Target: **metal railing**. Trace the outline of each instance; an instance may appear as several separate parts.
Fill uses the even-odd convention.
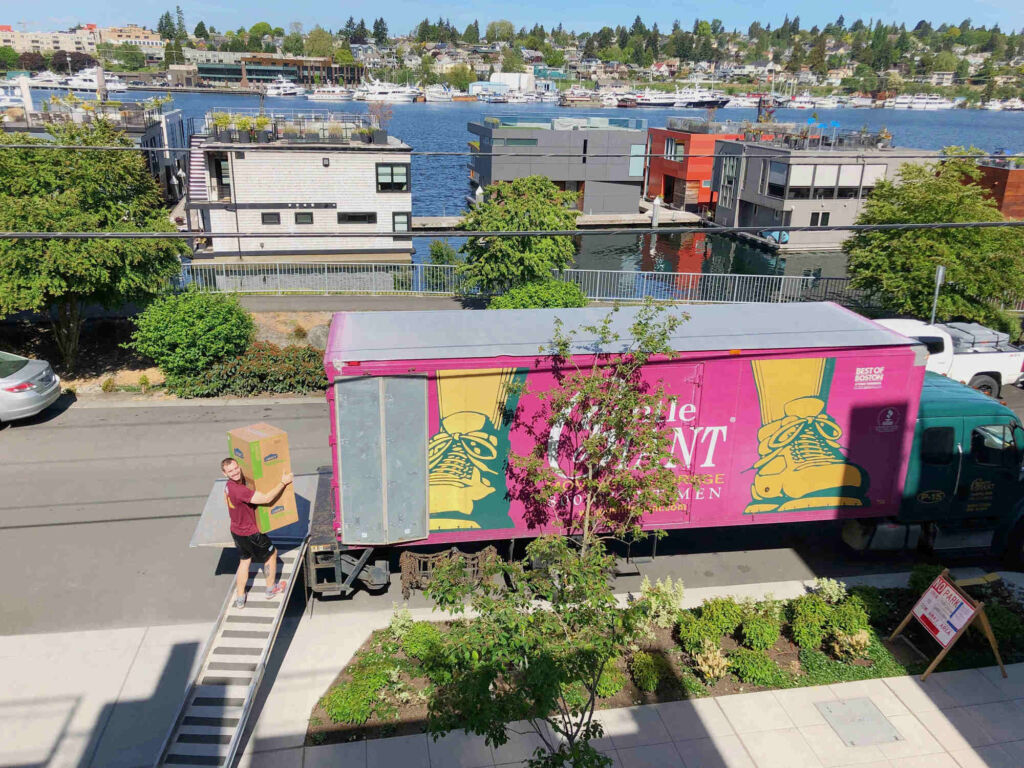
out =
[[[192,285],[202,291],[219,293],[290,294],[436,295],[447,296],[476,293],[467,289],[456,265],[309,262],[275,262],[238,264],[193,262],[185,265],[176,286],[182,288]],[[569,269],[552,275],[557,279],[578,284],[588,298],[594,300],[638,300],[648,297],[662,300],[712,303],[832,301],[859,309],[876,305],[867,293],[851,288],[849,279],[789,276]]]

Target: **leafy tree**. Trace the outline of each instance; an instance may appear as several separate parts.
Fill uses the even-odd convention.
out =
[[[201,19],[196,25],[193,31],[193,37],[199,39],[209,40],[210,34],[204,22]]]
[[[444,76],[445,81],[451,86],[462,91],[466,91],[470,83],[474,82],[476,78],[474,73],[467,65],[459,64],[454,67],[447,73]]]
[[[509,46],[502,51],[502,72],[515,73],[520,73],[525,72],[525,67],[522,56],[519,49],[514,46]]]
[[[480,35],[479,28],[479,24],[477,20],[475,20],[470,24],[468,25],[462,35],[462,40],[467,43],[471,44],[475,44],[479,43]]]
[[[339,34],[347,40],[351,41],[356,31],[356,24],[354,16],[350,16]]]
[[[488,23],[486,30],[486,38],[488,43],[499,42],[511,42],[515,36],[515,30],[514,26],[510,21],[504,20],[498,20]]]
[[[255,23],[249,30],[248,35],[249,37],[261,41],[264,36],[273,36],[273,29],[270,24],[264,21]]]
[[[164,62],[166,66],[184,64],[184,56],[174,41],[169,41],[165,44],[164,55]]]
[[[0,46],[0,69],[8,70],[17,68],[19,61],[19,55],[11,46]]]
[[[305,49],[305,45],[302,34],[293,32],[285,36],[282,42],[282,51],[285,53],[298,56],[303,54]]]
[[[820,35],[810,53],[807,62],[812,72],[819,76],[826,76],[828,69],[826,58],[826,40],[824,35]]]
[[[549,48],[544,55],[544,62],[546,66],[555,68],[564,66],[566,61],[565,55],[563,51],[555,48]]]
[[[333,39],[330,33],[317,24],[308,34],[305,41],[305,55],[317,57],[330,57],[334,49]]]
[[[0,240],[0,315],[52,309],[55,338],[66,368],[74,369],[85,305],[96,304],[111,308],[146,299],[165,289],[169,279],[181,272],[180,255],[186,251],[180,240]],[[0,229],[10,231],[165,232],[174,230],[143,155],[136,152],[32,150],[6,150],[0,153]],[[54,124],[48,129],[58,144],[131,147],[133,143],[106,121],[98,120],[90,125]],[[0,143],[44,144],[48,141],[32,136],[0,133]]]
[[[388,42],[388,25],[382,17],[375,20],[373,24],[373,37],[374,41],[377,46],[385,46]]]
[[[937,315],[946,319],[963,319],[1006,327],[1007,318],[996,308],[1000,302],[1012,302],[1024,298],[1024,232],[1011,228],[968,228],[954,229],[856,232],[843,246],[850,256],[849,269],[854,285],[878,295],[893,312],[927,318],[932,304],[935,267],[946,266],[946,283],[940,293]],[[974,183],[981,175],[972,158],[963,156],[962,148],[946,148],[952,156],[934,164],[903,164],[897,182],[879,181],[856,222],[862,224],[929,222],[1001,221],[1003,217],[985,189]]]
[[[350,42],[357,44],[366,44],[370,38],[370,32],[367,27],[363,18],[361,18],[350,38]]]
[[[70,53],[60,50],[54,52],[51,62],[52,67],[59,71],[79,72],[83,69],[96,65],[96,60],[87,54],[75,51]]]
[[[566,269],[572,262],[576,249],[570,236],[536,236],[530,237],[470,238],[462,248],[467,260],[460,270],[470,288],[479,288],[484,294],[497,294],[519,285],[549,279],[552,271]],[[485,189],[485,200],[475,205],[466,216],[462,228],[472,231],[520,231],[565,230],[574,228],[577,212],[573,205],[577,197],[575,193],[560,191],[549,179],[539,176],[530,176],[493,184]]]
[[[176,20],[174,30],[174,38],[180,41],[188,38],[184,14],[180,6],[176,6]]]
[[[175,35],[175,26],[174,21],[169,11],[165,11],[160,17],[157,25],[156,30],[163,39],[172,39]]]
[[[579,538],[545,535],[528,544],[525,560],[507,563],[495,557],[483,565],[484,575],[475,586],[465,580],[461,558],[453,557],[436,570],[427,591],[438,607],[458,614],[473,611],[473,621],[456,621],[442,639],[435,663],[444,673],[431,700],[428,727],[436,735],[460,728],[483,735],[496,747],[509,741],[509,723],[525,720],[543,743],[530,763],[533,767],[608,766],[612,763],[589,744],[604,733],[593,719],[598,683],[604,671],[636,641],[646,623],[648,607],[639,600],[618,609],[609,576],[614,562],[605,547],[605,538],[635,535],[644,515],[674,501],[678,482],[672,468],[671,431],[665,422],[666,395],[660,382],[651,383],[641,375],[653,355],[675,356],[668,341],[682,319],[649,302],[639,309],[620,339],[614,320],[617,308],[596,325],[565,333],[557,320],[548,354],[555,374],[555,385],[535,394],[542,402],[541,414],[528,426],[534,447],[526,456],[513,455],[512,464],[537,481],[517,485],[529,508],[545,512],[535,522],[554,517]],[[580,332],[598,351],[588,359],[570,353]],[[552,451],[562,473],[553,469]]]
[[[333,61],[338,64],[351,64],[355,63],[355,59],[347,40],[333,50]]]
[[[18,67],[30,71],[40,71],[47,68],[47,62],[41,54],[34,52],[23,52],[18,57]]]

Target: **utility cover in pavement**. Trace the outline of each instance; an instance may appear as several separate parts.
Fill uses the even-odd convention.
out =
[[[867,746],[901,741],[903,738],[892,724],[880,711],[869,697],[822,702],[817,702],[816,706],[833,729],[847,746]]]

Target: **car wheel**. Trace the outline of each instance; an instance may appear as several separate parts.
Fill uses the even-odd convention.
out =
[[[992,377],[987,375],[975,375],[970,382],[970,386],[978,390],[991,397],[998,397],[1000,393],[998,381]]]

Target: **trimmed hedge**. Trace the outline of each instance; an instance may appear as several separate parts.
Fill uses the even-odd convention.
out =
[[[242,355],[218,362],[198,375],[169,377],[167,381],[168,389],[181,397],[199,398],[229,395],[242,397],[263,394],[324,392],[327,386],[321,352],[310,346],[288,346],[281,348],[267,342],[255,342]]]
[[[588,300],[580,287],[575,283],[556,280],[549,280],[544,282],[530,283],[513,288],[501,295],[493,297],[488,304],[488,309],[572,308],[587,307]]]

